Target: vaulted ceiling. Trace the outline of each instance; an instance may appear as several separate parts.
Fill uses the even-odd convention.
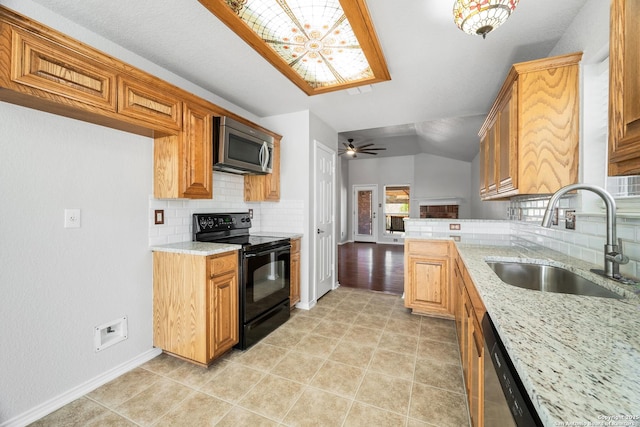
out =
[[[39,4],[198,85],[260,117],[289,113],[308,109],[339,133],[341,142],[353,137],[356,141],[368,140],[391,147],[380,156],[412,154],[425,152],[471,162],[478,151],[477,132],[497,93],[512,63],[547,57],[587,0],[522,0],[508,22],[484,38],[463,33],[453,24],[452,12],[453,0],[370,0],[366,2],[382,48],[391,77],[390,81],[376,83],[353,95],[345,90],[312,96],[308,96],[206,9],[198,0],[115,0],[105,1],[33,0]]]

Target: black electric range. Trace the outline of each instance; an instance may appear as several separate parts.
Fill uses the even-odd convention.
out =
[[[289,319],[290,272],[290,239],[281,237],[255,236],[250,234],[251,220],[249,213],[242,213],[213,213],[193,215],[193,240],[203,242],[237,244],[243,248],[239,251],[239,342],[237,348],[246,349],[260,340]]]

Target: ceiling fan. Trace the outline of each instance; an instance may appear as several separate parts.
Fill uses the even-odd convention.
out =
[[[379,151],[386,150],[386,148],[368,148],[375,144],[371,143],[356,146],[353,144],[354,138],[348,138],[348,144],[343,142],[344,148],[339,150],[339,155],[346,154],[351,157],[356,158],[358,154],[364,154],[377,155],[378,153],[374,151]]]

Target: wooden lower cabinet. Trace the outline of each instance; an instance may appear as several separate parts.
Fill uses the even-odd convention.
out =
[[[238,343],[238,252],[234,251],[218,255],[206,256],[165,252],[153,252],[153,293],[154,345],[166,352],[205,366]]]
[[[404,286],[405,296],[405,307],[411,308],[413,312],[427,314],[431,314],[446,317],[452,317],[451,309],[449,276],[450,262],[449,250],[451,242],[439,240],[405,240],[405,252],[404,256],[405,268]]]
[[[485,310],[462,262],[456,254],[454,261],[454,310],[466,392],[472,427],[484,427],[484,338],[481,323]]]
[[[291,239],[290,266],[290,307],[292,307],[301,300],[300,293],[300,247],[301,241],[300,237],[295,239]]]

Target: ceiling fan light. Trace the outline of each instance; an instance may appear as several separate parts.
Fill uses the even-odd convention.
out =
[[[504,23],[515,9],[520,0],[456,0],[453,7],[453,11],[454,21],[461,30],[472,35],[480,35],[485,39],[487,34]]]

